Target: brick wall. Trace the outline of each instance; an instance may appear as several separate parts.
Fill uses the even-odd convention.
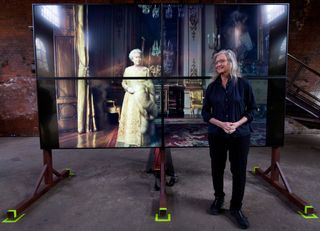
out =
[[[311,0],[310,5],[306,7],[304,11],[297,11],[302,8],[306,1],[297,1],[296,0],[297,4],[293,5],[291,10],[290,17],[289,51],[289,53],[296,57],[307,64],[313,69],[320,72],[320,64],[319,60],[320,54],[320,19],[319,15],[320,5],[320,1]],[[303,69],[300,74],[297,80],[299,85],[303,87],[308,91],[313,91],[317,89],[317,87],[320,92],[320,78],[306,69]],[[288,77],[291,78],[295,75],[298,67],[298,65],[289,59],[288,72]]]
[[[38,126],[37,121],[37,115],[35,83],[35,78],[31,71],[31,64],[33,60],[32,32],[28,28],[32,23],[31,1],[5,1],[5,3],[2,2],[0,12],[0,100],[0,135],[6,135],[10,136],[21,135],[36,135]]]
[[[35,76],[31,73],[33,58],[33,54],[32,33],[28,27],[32,24],[32,3],[43,3],[48,2],[57,3],[61,2],[76,3],[85,3],[86,1],[75,1],[70,0],[66,1],[23,1],[13,0],[11,1],[1,1],[0,12],[0,112],[0,136],[34,136],[38,134],[37,105]],[[316,62],[320,51],[320,30],[318,13],[320,9],[320,1],[312,0],[312,4],[302,28],[298,30],[294,22],[290,23],[289,52],[300,58],[308,57],[310,61],[309,64],[318,71],[320,68],[320,62]],[[200,1],[205,3],[215,2],[216,3],[240,3],[249,1]],[[87,1],[87,3],[130,2],[134,0],[111,1]],[[302,1],[291,1],[293,6]],[[293,10],[290,14],[292,20]],[[292,7],[296,10],[300,7]],[[199,1],[189,1],[195,3]],[[250,1],[254,3],[260,1]]]

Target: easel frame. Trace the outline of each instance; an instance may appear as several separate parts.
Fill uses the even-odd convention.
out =
[[[159,209],[157,213],[155,215],[155,221],[158,222],[170,222],[171,220],[171,215],[168,211],[167,206],[166,185],[165,161],[165,148],[156,148],[154,154],[155,155],[154,162],[154,171],[160,171],[160,186],[159,205]]]
[[[305,218],[312,218],[316,217],[314,207],[308,203],[304,200],[292,192],[292,190],[289,185],[288,181],[287,181],[283,171],[282,170],[280,164],[280,147],[272,147],[271,154],[271,165],[264,171],[258,167],[254,167],[251,173],[254,175],[259,176],[280,192],[283,195],[294,205],[302,211],[297,212]],[[279,178],[280,176],[283,185],[281,185],[281,181],[280,183]]]
[[[74,175],[70,169],[66,169],[61,172],[60,173],[53,168],[52,150],[48,149],[43,149],[43,167],[40,174],[38,178],[33,192],[30,197],[24,200],[13,207],[13,209],[7,210],[6,214],[7,218],[1,222],[4,223],[16,223],[24,216],[23,212],[39,199],[47,192],[57,184],[64,179],[70,176]],[[44,182],[44,186],[40,189],[41,183]]]

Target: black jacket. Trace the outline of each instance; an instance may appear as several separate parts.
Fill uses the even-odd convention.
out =
[[[217,119],[223,122],[235,122],[239,120],[244,116],[248,118],[248,121],[239,127],[238,126],[237,130],[230,135],[236,137],[241,137],[249,135],[252,129],[250,124],[253,119],[256,109],[256,104],[251,85],[250,85],[248,81],[242,78],[230,78],[227,84],[225,89],[222,85],[221,77],[219,76],[216,80],[209,84],[205,96],[202,111],[202,115],[205,122],[209,122],[210,119],[213,118]],[[209,123],[208,132],[214,135],[225,136],[231,136],[225,133],[221,128]]]

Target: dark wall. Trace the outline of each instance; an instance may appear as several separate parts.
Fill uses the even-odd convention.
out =
[[[13,1],[3,1],[0,10],[0,113],[0,136],[34,136],[38,135],[37,105],[35,76],[32,72],[32,64],[34,60],[33,53],[33,48],[32,33],[28,27],[32,25],[32,3],[63,3],[67,1],[34,1],[27,0],[25,1],[11,0]],[[320,54],[320,30],[318,13],[320,9],[320,1],[311,0],[310,5],[305,12],[301,10],[305,1],[291,0],[290,19],[289,52],[299,58],[307,57],[310,60],[309,65],[318,71],[320,68],[320,64],[317,60]],[[261,1],[193,1],[189,3],[240,3],[248,2],[257,3]],[[107,3],[111,2],[124,3],[133,3],[133,0],[111,1],[102,1],[97,0],[86,2],[91,3]],[[83,3],[86,1],[76,1],[68,0],[68,3]],[[289,2],[287,1],[263,1],[266,2]],[[160,3],[162,1],[148,1]],[[290,65],[289,67],[289,77],[290,75]],[[180,1],[172,1],[177,3]]]

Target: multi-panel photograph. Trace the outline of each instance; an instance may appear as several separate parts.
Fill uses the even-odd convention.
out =
[[[201,116],[204,96],[207,88],[215,76],[213,56],[222,49],[231,49],[236,55],[241,76],[249,80],[254,92],[257,109],[252,125],[251,146],[267,146],[273,144],[272,137],[279,137],[283,132],[283,127],[274,125],[274,118],[283,119],[285,114],[276,116],[272,114],[273,107],[283,107],[284,98],[272,97],[286,91],[283,83],[287,74],[288,4],[210,4],[188,5],[166,4],[144,5],[87,5],[65,4],[57,5],[35,4],[33,10],[34,36],[41,144],[42,148],[91,148],[146,147],[208,147],[208,126]]]

